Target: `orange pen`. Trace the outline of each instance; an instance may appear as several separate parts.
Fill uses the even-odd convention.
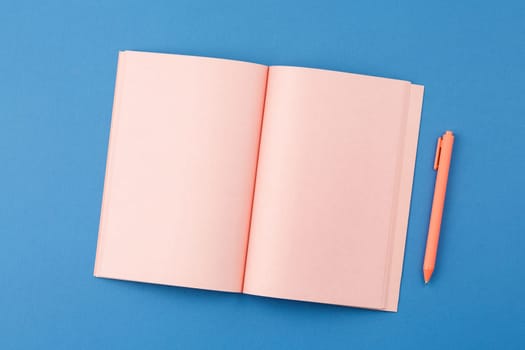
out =
[[[450,131],[446,131],[443,136],[439,137],[438,139],[434,164],[434,170],[437,170],[436,180],[429,227],[423,269],[424,278],[425,284],[429,282],[434,271],[436,259],[443,213],[447,185],[451,159],[454,140],[454,134]]]

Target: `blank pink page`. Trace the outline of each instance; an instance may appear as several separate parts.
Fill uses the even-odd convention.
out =
[[[292,67],[270,67],[261,142],[244,289],[244,293],[292,299],[396,311],[398,297],[422,99],[422,87],[403,81],[322,70]]]
[[[120,53],[117,78],[95,270],[95,276],[227,291],[241,291],[242,285],[263,105],[268,67],[262,65],[228,60],[186,56],[125,51]]]

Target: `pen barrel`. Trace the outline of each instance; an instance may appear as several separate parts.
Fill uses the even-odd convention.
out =
[[[437,172],[434,195],[431,214],[426,247],[424,263],[424,269],[434,270],[435,264],[442,220],[448,180],[454,136],[448,133],[443,136],[439,158],[439,164]]]

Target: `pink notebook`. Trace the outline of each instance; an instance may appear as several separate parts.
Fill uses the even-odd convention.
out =
[[[120,53],[119,60],[99,234],[94,275],[100,277],[181,286],[392,311],[397,310],[423,93],[423,87],[404,81],[317,69],[263,65],[230,60],[178,55],[125,51]]]

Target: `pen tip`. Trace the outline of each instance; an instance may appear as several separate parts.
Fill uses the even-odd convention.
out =
[[[433,268],[424,268],[423,270],[424,274],[423,275],[425,283],[426,285],[429,282],[432,276],[433,272]]]

